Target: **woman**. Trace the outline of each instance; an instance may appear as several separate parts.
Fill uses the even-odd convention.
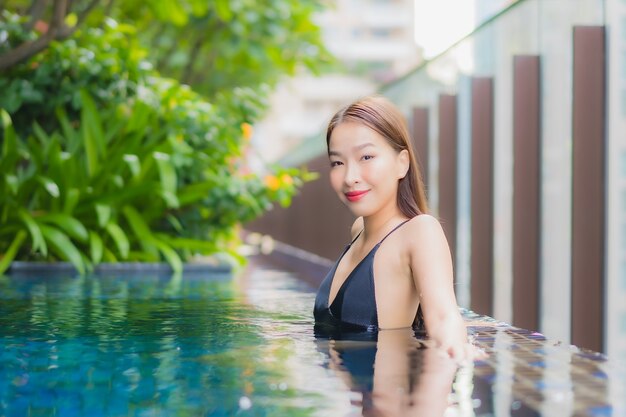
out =
[[[437,219],[429,215],[422,181],[403,116],[391,102],[381,96],[372,96],[356,101],[336,113],[329,123],[326,136],[330,166],[330,181],[333,189],[357,218],[352,227],[352,241],[322,283],[317,294],[314,312],[316,323],[351,329],[364,329],[374,331],[425,326],[429,338],[452,358],[461,361],[471,358],[473,350],[467,339],[466,328],[458,309],[453,288],[453,275],[450,251],[442,229]]]

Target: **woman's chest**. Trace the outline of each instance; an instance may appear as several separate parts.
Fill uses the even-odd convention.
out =
[[[358,294],[367,295],[374,299],[386,299],[395,295],[409,290],[412,284],[409,265],[401,253],[376,247],[364,255],[347,253],[338,263],[332,277],[329,294],[329,305],[339,295],[343,292],[348,292],[352,289],[358,288]]]

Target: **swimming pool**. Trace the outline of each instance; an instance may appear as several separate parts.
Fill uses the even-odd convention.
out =
[[[273,416],[438,415],[454,416],[617,415],[623,411],[623,372],[602,356],[551,343],[540,335],[466,314],[468,319],[481,319],[473,329],[477,343],[491,353],[488,359],[457,369],[431,349],[419,349],[416,339],[400,332],[380,334],[377,341],[347,337],[340,341],[314,337],[312,318],[313,289],[291,273],[279,269],[257,258],[233,280],[229,274],[192,274],[179,279],[152,275],[83,277],[66,275],[0,277],[0,416]]]

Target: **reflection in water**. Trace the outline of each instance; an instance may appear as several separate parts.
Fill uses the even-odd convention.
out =
[[[377,333],[349,334],[327,339],[317,338],[318,348],[328,354],[328,366],[336,372],[354,392],[360,393],[362,397],[359,405],[364,416],[409,416],[442,417],[447,408],[457,367],[455,363],[438,350],[433,348],[425,348],[423,343],[415,337],[413,330],[408,329],[382,330]]]
[[[147,275],[141,276],[78,277],[0,277],[0,416],[133,416],[138,415],[179,416],[199,416],[262,415],[309,416],[323,397],[295,387],[286,363],[294,360],[295,353],[290,338],[282,334],[281,324],[287,317],[256,309],[242,302],[240,294],[231,276],[210,276],[186,277],[182,280]],[[292,297],[297,298],[297,292],[291,291]]]
[[[626,380],[623,366],[600,355],[550,341],[541,335],[465,312],[474,343],[489,353],[489,357],[458,369],[434,349],[422,347],[421,340],[409,331],[384,331],[368,334],[330,333],[314,328],[311,314],[315,293],[291,274],[252,263],[242,276],[186,276],[180,279],[152,276],[72,277],[0,277],[0,416],[277,416],[300,417],[385,416],[504,417],[626,416]]]

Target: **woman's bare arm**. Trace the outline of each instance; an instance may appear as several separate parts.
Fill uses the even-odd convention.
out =
[[[442,228],[438,220],[430,215],[419,215],[409,223],[411,228],[410,257],[410,264],[414,281],[419,293],[427,333],[432,340],[452,357],[461,361],[467,359],[471,356],[470,346],[467,339],[467,331],[457,305],[453,284],[453,270],[450,250]]]

